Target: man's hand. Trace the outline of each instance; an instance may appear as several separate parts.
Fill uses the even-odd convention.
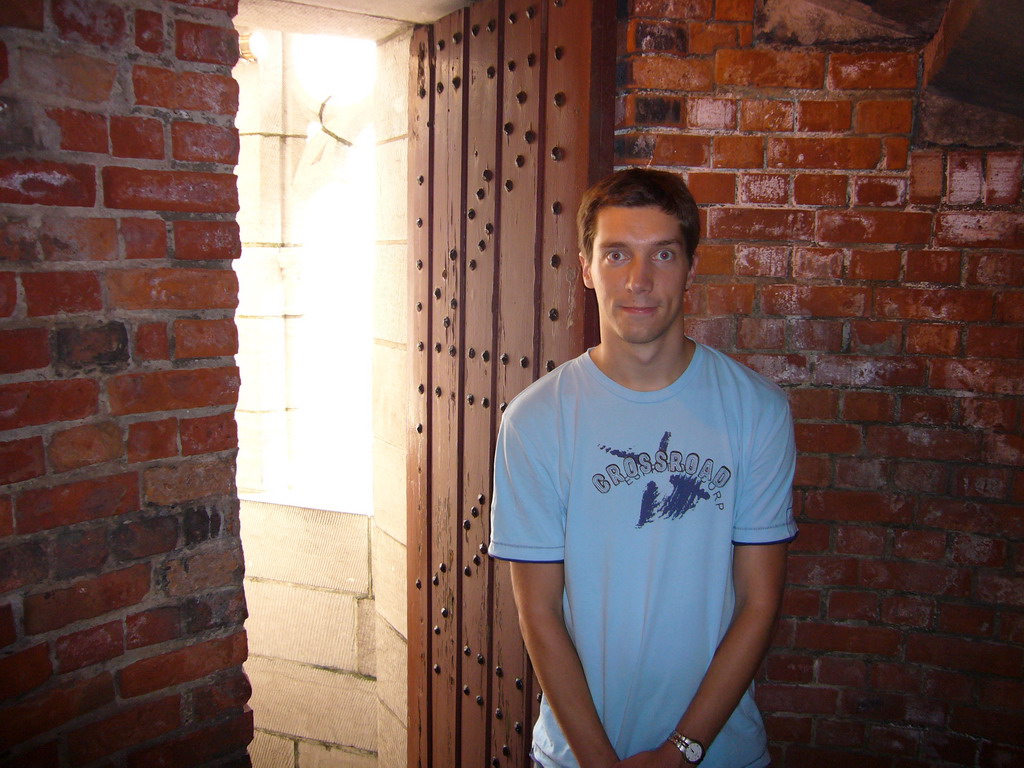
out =
[[[667,741],[661,746],[654,750],[645,751],[632,756],[616,764],[613,768],[682,768],[687,765],[682,755],[677,748]]]

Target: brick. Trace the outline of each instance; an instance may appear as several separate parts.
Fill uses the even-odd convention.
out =
[[[139,506],[138,477],[133,472],[96,479],[87,479],[52,487],[26,490],[17,497],[16,506],[17,529],[19,533],[31,533],[60,527],[86,521],[121,515],[137,510]]]
[[[798,241],[812,239],[813,223],[813,213],[807,211],[749,208],[720,207],[711,209],[708,216],[707,236],[717,239],[733,239],[745,241],[758,240]]]
[[[0,699],[12,699],[40,686],[51,677],[53,672],[47,643],[42,643],[13,654],[0,658]]]
[[[853,422],[864,421],[873,421],[888,422],[894,419],[894,401],[891,394],[878,392],[846,392],[843,396],[843,417],[845,421]]]
[[[833,689],[800,685],[784,685],[768,683],[757,685],[757,697],[758,705],[768,711],[777,712],[815,714],[831,714],[835,712],[839,693]]]
[[[943,190],[943,176],[944,156],[942,151],[915,151],[911,155],[910,201],[916,203],[936,203],[940,201]]]
[[[233,414],[230,412],[211,416],[182,420],[181,427],[182,455],[193,455],[205,453],[210,453],[237,448],[238,444],[237,426]]]
[[[45,474],[46,470],[44,457],[42,438],[37,436],[4,442],[0,442],[0,485],[22,482]],[[0,336],[0,342],[4,337]]]
[[[802,655],[773,653],[766,660],[766,679],[787,682],[801,682],[810,683],[813,679],[813,661],[811,657]]]
[[[708,204],[733,204],[736,200],[736,176],[732,173],[718,173],[690,172],[687,177],[687,184],[695,200],[699,205]],[[703,265],[707,263],[702,260],[702,274],[708,274],[703,271]]]
[[[166,585],[165,592],[171,596],[187,596],[222,587],[235,585],[240,586],[242,581],[243,567],[238,551],[226,552],[201,553],[183,560],[172,561],[167,564],[162,575]]]
[[[238,61],[238,35],[232,27],[204,25],[179,19],[175,23],[175,47],[177,58],[181,60],[232,66]]]
[[[835,391],[823,389],[809,389],[789,390],[789,396],[794,419],[833,419],[838,409],[838,396]]]
[[[917,53],[864,52],[866,53],[834,53],[830,56],[828,73],[830,85],[834,88],[848,90],[891,89],[904,89],[915,88],[917,84]]]
[[[66,588],[28,595],[24,601],[24,618],[26,631],[31,635],[59,628],[80,620],[92,618],[139,603],[150,592],[150,568],[148,564],[140,564],[128,568],[107,573],[94,578],[80,580]]]
[[[900,632],[886,627],[862,626],[850,626],[834,624],[822,624],[811,622],[805,622],[797,626],[797,643],[799,647],[810,650],[829,651],[844,653],[853,653],[894,657],[900,646]]]
[[[0,374],[10,374],[47,367],[50,363],[49,337],[46,328],[24,328],[0,331],[0,346],[4,351],[4,355],[0,357]]]
[[[61,686],[53,687],[32,695],[5,709],[4,717],[0,722],[0,749],[6,749],[57,728],[75,718],[96,710],[114,701],[115,695],[112,676],[106,671],[94,676],[66,681]]]
[[[1021,296],[1020,292],[997,293],[995,310],[993,319],[997,322],[1008,322],[1015,323],[1024,322],[1024,302],[1020,301]]]
[[[828,618],[838,621],[849,620],[877,621],[879,614],[879,597],[877,593],[857,591],[834,591],[829,595],[827,614]]]
[[[196,8],[203,8],[218,11],[225,11],[231,16],[236,15],[238,6],[238,0],[171,0],[175,3]]]
[[[926,243],[930,240],[931,214],[922,212],[898,211],[845,210],[841,211],[823,210],[817,212],[817,237],[820,242],[843,243]]]
[[[955,354],[959,347],[960,331],[958,327],[946,324],[911,324],[907,330],[907,352],[914,354],[928,354],[945,356]]]
[[[172,418],[155,421],[137,423],[130,425],[127,446],[127,453],[128,461],[132,463],[147,461],[178,455],[178,441],[177,420]]]
[[[857,582],[857,561],[851,558],[816,555],[793,554],[789,556],[788,575],[789,583],[798,585],[831,587],[840,586],[855,586]]]
[[[992,636],[995,626],[996,612],[991,609],[951,604],[941,606],[939,618],[939,630],[950,634]]]
[[[953,424],[953,415],[955,411],[955,402],[952,398],[923,395],[912,395],[908,394],[901,397],[901,421],[912,424],[946,426]]]
[[[862,687],[867,683],[867,667],[863,660],[837,657],[819,656],[816,662],[818,682],[825,685],[832,685]]]
[[[692,22],[688,26],[688,52],[693,55],[703,55],[710,54],[721,48],[734,48],[738,46],[739,39],[737,26],[733,24]]]
[[[993,285],[1005,287],[1017,287],[1024,286],[1024,255],[1010,254],[968,254],[966,276],[968,284],[981,285]]]
[[[127,24],[124,10],[110,3],[87,0],[53,0],[53,19],[62,38],[102,46],[118,46],[126,37]]]
[[[111,716],[90,725],[71,732],[68,736],[69,755],[73,765],[81,765],[94,762],[107,755],[137,745],[178,729],[182,724],[180,695],[174,695],[132,707],[125,707]]]
[[[882,168],[885,170],[894,170],[905,171],[908,167],[909,162],[910,144],[909,139],[902,137],[890,137],[883,138],[883,157]]]
[[[234,309],[238,304],[238,284],[237,277],[233,270],[217,270],[170,268],[166,269],[135,269],[111,271],[106,274],[108,295],[112,307],[123,309],[187,309],[195,310]]]
[[[71,151],[89,152],[106,154],[109,150],[109,140],[107,118],[103,115],[70,108],[48,108],[46,113],[57,125],[60,131],[60,149]]]
[[[990,292],[982,290],[931,288],[889,288],[879,287],[875,296],[875,310],[878,318],[911,319],[954,322],[975,322],[988,320],[992,317],[993,297]]]
[[[967,211],[961,212],[947,211],[936,214],[936,226],[935,245],[943,247],[998,248],[1017,250],[1024,249],[1024,214],[1006,211]]]
[[[111,547],[118,559],[123,562],[169,552],[178,545],[178,523],[175,517],[168,515],[144,518],[130,522],[121,523],[111,534]]]
[[[964,638],[944,637],[915,633],[908,636],[906,653],[908,661],[973,672],[1010,676],[1018,674],[1024,655],[1024,650],[1018,647],[987,642],[977,638]]]
[[[870,321],[855,321],[849,325],[849,351],[863,354],[884,355],[898,355],[902,350],[902,325],[897,323]]]
[[[983,601],[999,606],[1006,605],[1024,609],[1024,576],[1005,576],[1001,574],[983,572],[978,575],[978,597]]]
[[[924,251],[908,251],[906,258],[906,269],[905,278],[907,282],[922,282],[956,284],[960,284],[961,272],[960,264],[961,257],[959,252],[931,250]]]
[[[159,12],[146,10],[135,10],[135,44],[139,49],[149,53],[159,53],[163,52],[164,38],[163,16]]]
[[[811,617],[818,617],[820,610],[820,590],[803,589],[787,586],[783,600],[782,615],[788,616]]]
[[[766,88],[821,88],[824,82],[825,66],[825,56],[819,53],[799,52],[788,52],[776,50],[718,50],[715,55],[715,81],[719,84]]]
[[[815,384],[829,386],[862,387],[923,386],[926,378],[926,368],[923,360],[898,357],[850,356],[833,356],[821,360],[815,368],[812,379]]]
[[[798,451],[813,453],[853,454],[859,451],[862,443],[861,430],[857,426],[842,424],[824,424],[798,423],[795,427],[796,442]]]
[[[868,426],[866,446],[872,454],[893,457],[938,460],[971,460],[978,455],[979,447],[976,434],[955,430],[910,426]]]
[[[0,648],[5,648],[14,643],[17,638],[17,633],[14,622],[13,609],[10,602],[5,604],[0,604]]]
[[[127,330],[123,323],[115,321],[99,326],[71,326],[59,328],[55,334],[56,368],[62,373],[82,371],[90,372],[98,370],[105,372],[113,372],[124,369],[128,365],[129,357]]]
[[[141,324],[137,329],[135,343],[135,355],[137,359],[146,360],[170,360],[170,345],[167,324],[161,322]]]
[[[797,130],[805,132],[846,133],[850,130],[852,111],[851,101],[802,101],[797,103]]]
[[[62,529],[52,534],[50,556],[52,577],[59,580],[74,578],[96,572],[105,565],[110,554],[106,539],[106,530],[101,527],[84,528],[79,525],[68,529]]]
[[[110,61],[67,51],[59,53],[30,49],[22,49],[20,57],[20,76],[23,86],[31,92],[45,94],[50,98],[67,99],[95,103],[106,102],[111,96],[116,74],[116,65]]]
[[[866,251],[856,250],[851,253],[848,273],[850,278],[862,280],[891,281],[899,280],[902,260],[900,252],[886,251]]]
[[[0,223],[0,261],[31,262],[38,260],[39,256],[38,241],[38,227],[27,220],[8,217]]]
[[[121,694],[124,698],[131,698],[203,678],[213,673],[239,665],[245,660],[247,648],[244,631],[227,637],[214,639],[192,644],[184,648],[134,662],[118,672]]]
[[[780,320],[753,318],[741,318],[737,331],[737,343],[740,348],[763,350],[780,350],[784,347],[785,335],[784,323]]]
[[[840,352],[843,346],[843,327],[841,323],[836,322],[801,319],[795,319],[788,322],[790,330],[790,344],[796,348],[803,350],[810,350]]]
[[[863,723],[842,721],[838,722],[827,720],[821,720],[817,727],[816,738],[810,741],[820,746],[853,747],[861,747],[865,740],[865,727]]]
[[[854,129],[857,133],[866,134],[909,134],[913,126],[913,102],[908,99],[890,99],[888,100],[866,100],[858,103],[854,123]]]
[[[230,174],[150,170],[119,166],[110,166],[102,169],[104,200],[108,207],[131,210],[221,213],[232,213],[238,211],[238,199],[235,176]]]
[[[984,201],[986,205],[1013,205],[1021,201],[1022,175],[1022,168],[1024,168],[1024,156],[1019,152],[988,152],[986,156],[986,169],[984,189]]]
[[[863,316],[867,311],[870,295],[868,289],[850,286],[790,285],[777,284],[766,286],[761,290],[762,309],[766,314],[776,315],[826,317],[843,316]]]
[[[721,135],[714,138],[712,165],[717,168],[764,168],[764,140],[758,136],[739,136]]]
[[[37,381],[0,385],[0,431],[28,426],[81,419],[96,413],[98,409],[98,383],[83,378],[59,381]]]
[[[180,610],[178,606],[166,606],[128,615],[125,621],[126,629],[126,645],[128,649],[133,649],[161,643],[180,637],[181,631]]]
[[[887,480],[887,471],[884,463],[880,460],[845,457],[837,457],[836,462],[836,487],[870,490],[883,486]]]
[[[725,275],[732,274],[732,267],[734,259],[734,247],[730,245],[713,245],[706,243],[700,243],[694,257],[700,262],[700,271],[702,275]]]
[[[740,177],[740,201],[744,203],[774,205],[783,205],[788,202],[789,192],[789,176],[785,174],[745,174]]]
[[[40,544],[35,542],[26,542],[18,544],[13,544],[0,549],[0,593],[5,593],[45,579],[47,572],[47,554]]]
[[[204,720],[211,719],[226,711],[242,707],[249,699],[251,695],[251,686],[245,674],[239,673],[225,679],[221,678],[216,683],[192,689],[193,707],[197,718]]]
[[[1012,404],[1008,400],[988,398],[978,395],[966,400],[962,406],[962,421],[965,426],[1005,432],[1011,429],[1014,419]]]
[[[39,31],[43,31],[45,14],[43,0],[16,0],[0,5],[0,27],[12,27]]]
[[[911,521],[913,514],[913,500],[909,497],[883,493],[849,490],[827,490],[807,493],[804,510],[807,517],[874,523],[905,524]]]
[[[108,421],[95,424],[87,424],[58,432],[51,438],[48,453],[52,465],[58,473],[120,458],[124,452],[124,439],[120,428],[116,423]]]
[[[167,238],[166,225],[161,219],[133,218],[125,218],[120,220],[120,232],[124,247],[124,257],[130,259],[163,259],[167,257]]]
[[[124,654],[123,623],[119,620],[82,630],[60,638],[55,643],[55,648],[59,672],[64,673],[102,662]]]
[[[794,112],[793,103],[788,101],[760,100],[743,100],[741,104],[740,117],[740,129],[744,131],[750,131],[770,133],[785,132],[793,130],[794,122]]]
[[[633,122],[639,126],[657,125],[662,126],[678,126],[682,119],[682,104],[681,99],[658,96],[648,96],[632,95],[627,97],[633,104]]]
[[[21,275],[22,285],[24,289],[28,316],[33,317],[72,314],[99,311],[103,305],[98,273],[84,271],[66,272],[58,271],[25,273]]]
[[[187,221],[174,222],[174,258],[190,260],[222,260],[235,259],[241,257],[241,245],[239,225],[235,222]]]
[[[1004,326],[974,326],[968,329],[967,336],[966,353],[969,358],[1002,358],[1019,359],[1024,358],[1024,329],[1016,327]]]
[[[848,137],[819,137],[813,138],[794,137],[790,138],[768,138],[767,163],[770,168],[822,169],[872,169],[877,166],[881,157],[881,142],[874,138]]]
[[[712,0],[674,0],[670,3],[666,3],[662,0],[630,0],[630,18],[647,17],[684,20],[693,19],[710,19],[712,12]]]
[[[128,759],[128,768],[186,768],[190,765],[213,763],[215,758],[233,753],[243,752],[253,737],[253,712],[249,708],[226,722],[207,727],[177,739],[148,747],[131,754]]]
[[[139,374],[127,374],[112,378],[107,384],[111,412],[115,414],[143,413],[236,404],[239,385],[239,375],[236,366],[187,370],[173,370]]]
[[[43,258],[48,261],[86,261],[109,260],[117,258],[117,244],[116,221],[108,218],[83,218],[49,217],[43,220],[39,236]]]
[[[8,158],[0,158],[0,203],[32,205],[52,205],[82,207],[92,207],[96,201],[96,179],[94,166],[80,164],[67,164],[43,160]]]
[[[236,165],[238,161],[239,149],[239,137],[237,129],[191,122],[176,121],[172,125],[172,149],[174,159],[193,162],[209,162]]]
[[[183,521],[183,530],[186,547],[216,538],[220,535],[222,520],[221,514],[215,505],[195,505],[185,509]]]
[[[840,207],[845,206],[847,194],[847,177],[840,175],[808,174],[797,174],[794,180],[794,202],[799,205],[806,205]]]
[[[11,496],[0,496],[0,536],[8,536],[12,535],[14,531],[13,514],[13,501]],[[2,606],[0,606],[0,619],[3,614]],[[2,625],[0,625],[0,630],[2,630]]]
[[[703,58],[684,58],[656,55],[645,55],[634,59],[631,63],[630,81],[637,89],[663,90],[667,83],[672,83],[673,90],[687,92],[708,92],[712,90],[713,82],[713,66],[711,61]]]
[[[766,377],[782,385],[797,385],[807,383],[809,374],[809,363],[807,357],[799,354],[749,354],[747,355],[735,355],[736,359]]]
[[[633,160],[648,160],[653,157],[655,146],[655,137],[648,134],[627,134],[614,137],[614,155],[618,161]],[[659,141],[664,137],[658,136]]]
[[[205,111],[226,115],[234,115],[238,107],[238,84],[231,77],[197,72],[176,72],[172,70],[140,65],[136,65],[131,72],[136,104],[160,107],[173,110],[196,111]]]
[[[689,127],[697,129],[714,130],[732,130],[736,128],[737,110],[737,104],[736,100],[696,97],[692,97],[687,100],[686,122]]]
[[[117,157],[149,159],[161,159],[165,156],[163,123],[155,118],[120,116],[115,115],[110,117],[110,134],[112,154]]]
[[[787,275],[789,259],[789,248],[782,246],[754,246],[738,245],[735,250],[734,274],[741,275],[775,277],[783,277]]]
[[[898,596],[883,597],[882,606],[882,620],[889,624],[908,627],[925,628],[930,625],[934,611],[934,601],[918,597],[904,596]]]
[[[700,167],[709,165],[711,152],[711,139],[707,136],[701,136],[677,134],[659,134],[654,140],[652,155],[655,163],[666,165],[677,165],[689,167]],[[617,150],[615,156],[620,157]]]
[[[628,26],[627,51],[632,52],[669,52],[683,54],[687,53],[687,31],[684,25],[655,21],[638,20],[631,22]]]
[[[234,461],[230,460],[200,462],[194,461],[174,466],[162,466],[150,468],[144,471],[143,477],[145,498],[148,503],[169,504],[195,500],[211,496],[228,495],[234,492]]]
[[[901,207],[906,204],[907,192],[906,180],[902,178],[878,176],[856,176],[854,180],[854,205],[864,207],[876,207],[897,206]]]
[[[900,557],[913,560],[942,560],[946,553],[946,534],[936,531],[904,530],[895,532],[893,540],[893,553]]]
[[[997,433],[986,435],[984,441],[984,457],[990,463],[1016,465],[1024,462],[1024,437],[1018,433]]]
[[[755,290],[753,285],[745,284],[710,284],[706,286],[707,302],[706,314],[717,315],[749,314],[752,310],[755,296]]]
[[[984,190],[983,155],[979,152],[951,152],[948,157],[946,191],[947,202],[952,205],[971,205],[980,201]]]

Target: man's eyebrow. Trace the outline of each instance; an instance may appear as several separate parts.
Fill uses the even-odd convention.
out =
[[[641,244],[658,247],[662,246],[673,245],[683,246],[683,242],[677,238],[661,240]],[[616,248],[623,248],[632,244],[625,242],[613,241],[599,243],[597,247],[601,249]]]

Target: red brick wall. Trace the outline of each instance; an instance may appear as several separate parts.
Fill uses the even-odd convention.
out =
[[[796,499],[801,534],[792,551],[784,616],[759,689],[777,765],[801,768],[1024,765],[1024,439],[1021,426],[1024,383],[1024,222],[1021,146],[977,150],[913,146],[921,49],[775,49],[752,43],[754,0],[631,0],[621,21],[616,150],[617,164],[661,166],[687,174],[701,208],[707,237],[699,252],[699,281],[688,298],[693,335],[740,358],[788,388],[796,420],[799,457]]]
[[[241,553],[234,479],[237,439],[233,413],[239,385],[233,317],[238,285],[230,261],[240,253],[235,180],[237,87],[230,74],[238,49],[231,22],[236,0],[4,0],[0,5],[0,481],[0,763],[13,766],[88,765],[154,766],[243,765],[252,730],[248,685],[240,666],[246,655]]]

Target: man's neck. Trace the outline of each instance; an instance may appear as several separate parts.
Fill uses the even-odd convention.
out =
[[[655,344],[636,345],[607,343],[603,342],[591,350],[591,359],[603,373],[620,385],[636,391],[655,391],[670,386],[686,371],[694,355],[696,343],[685,336],[678,340],[666,338]]]

